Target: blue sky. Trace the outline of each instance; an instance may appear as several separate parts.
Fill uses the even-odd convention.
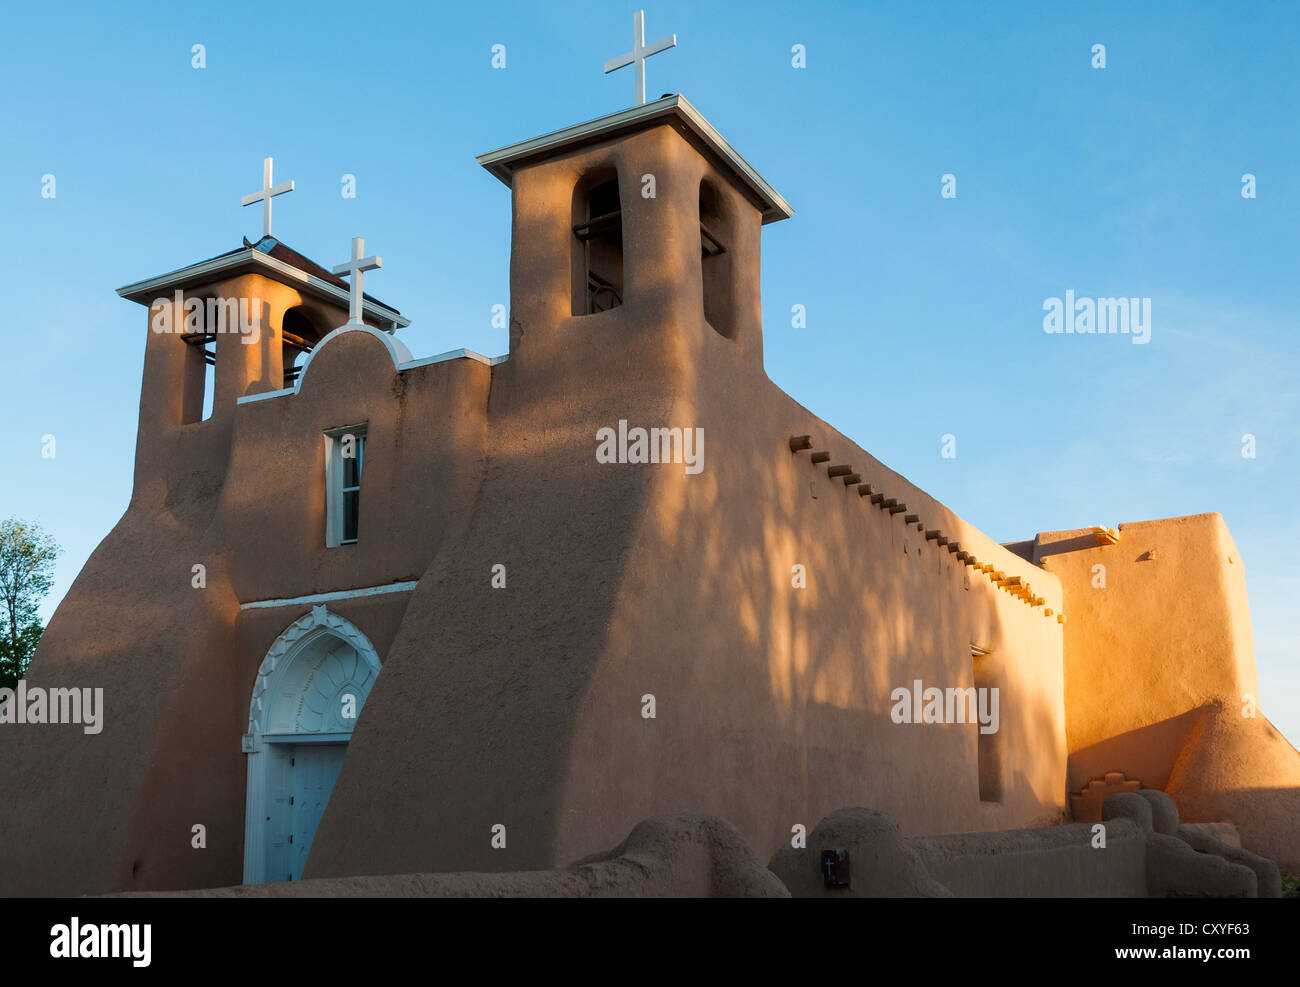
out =
[[[647,93],[682,92],[797,210],[794,218],[765,229],[763,294],[767,373],[794,397],[996,538],[1009,542],[1047,530],[1221,511],[1245,560],[1264,712],[1300,744],[1300,635],[1290,617],[1300,590],[1297,503],[1296,291],[1300,208],[1300,8],[1298,4],[866,4],[664,2],[646,9],[648,40],[676,32],[679,47],[649,60]],[[355,234],[386,261],[365,286],[414,320],[402,335],[416,356],[465,346],[492,356],[507,351],[506,331],[490,327],[492,304],[508,303],[509,191],[475,164],[474,155],[626,107],[632,100],[631,70],[603,76],[602,62],[631,48],[631,3],[343,4],[226,4],[204,11],[173,4],[10,6],[0,58],[13,98],[0,102],[0,213],[5,225],[4,273],[15,308],[3,330],[1,515],[40,521],[66,548],[45,617],[129,501],[146,313],[113,289],[227,250],[260,233],[260,210],[238,202],[260,185],[263,156],[298,190],[275,201],[275,235],[327,266],[343,261]],[[1042,303],[1069,288],[1081,296],[1151,297],[1152,338],[1045,335]],[[357,198],[339,195],[344,173],[357,175]],[[793,304],[807,306],[807,328],[790,327]],[[1242,174],[1256,175],[1257,199],[1242,198]],[[956,435],[956,459],[940,456],[942,435]],[[939,196],[945,173],[956,175],[957,198]],[[491,47],[506,45],[506,69],[491,68]],[[791,67],[792,45],[806,45],[807,68]],[[1106,45],[1106,69],[1091,68],[1093,44]],[[191,68],[192,45],[205,45],[207,68]],[[1257,458],[1241,457],[1243,434],[1256,436]],[[55,175],[56,198],[41,198],[42,175]],[[57,457],[41,458],[43,435],[56,436]]]

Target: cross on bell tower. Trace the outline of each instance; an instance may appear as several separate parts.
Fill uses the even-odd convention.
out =
[[[645,105],[645,60],[651,56],[677,46],[675,33],[647,46],[644,42],[644,10],[639,10],[634,13],[634,42],[632,51],[606,62],[604,68],[606,74],[628,65],[634,65],[635,105]]]
[[[273,187],[272,178],[273,159],[267,156],[264,160],[264,181],[263,188],[258,192],[243,196],[241,204],[245,207],[261,200],[264,205],[264,236],[271,236],[272,197],[295,190],[293,180]]]
[[[349,261],[334,267],[331,271],[337,275],[350,275],[350,312],[349,325],[362,325],[363,287],[362,289],[363,272],[380,268],[382,267],[382,258],[378,256],[364,257],[364,239],[360,237],[352,237],[352,256]]]

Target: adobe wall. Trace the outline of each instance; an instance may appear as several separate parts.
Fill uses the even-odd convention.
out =
[[[1259,694],[1242,559],[1220,514],[1209,514],[1120,525],[1118,544],[1099,546],[1089,530],[1043,533],[1035,539],[1035,556],[1060,579],[1069,620],[1065,628],[1065,689],[1071,792],[1114,769],[1174,796],[1185,819],[1202,822],[1232,822],[1242,829],[1242,845],[1279,861],[1286,870],[1300,870],[1300,755],[1266,719]],[[1247,694],[1260,704],[1258,715],[1248,718]],[[1098,582],[1104,565],[1104,589]]]
[[[87,736],[76,726],[9,726],[0,732],[0,783],[10,795],[0,816],[0,894],[78,894],[137,888],[202,887],[235,883],[242,877],[246,762],[240,746],[257,669],[277,635],[311,607],[300,605],[241,610],[239,604],[417,578],[447,532],[469,514],[482,451],[489,368],[469,358],[416,366],[399,375],[385,346],[366,333],[348,333],[333,340],[314,357],[299,392],[236,405],[241,386],[219,386],[211,419],[186,425],[177,398],[188,348],[176,336],[148,333],[135,489],[127,512],[87,562],[49,624],[27,680],[30,686],[103,687],[106,712],[103,733]],[[370,420],[361,543],[340,549],[324,549],[323,428]],[[409,592],[329,602],[330,609],[354,622],[384,657],[401,622]],[[238,336],[218,338],[219,372],[225,349],[227,383],[241,376]],[[191,848],[191,826],[206,826],[207,849]],[[194,564],[206,567],[206,589],[192,587]]]
[[[227,828],[235,812],[219,792],[193,783],[193,766],[183,766],[168,745],[167,728],[184,706],[188,749],[200,750],[218,743],[223,726],[234,714],[234,687],[226,656],[237,602],[218,579],[202,595],[189,588],[189,557],[197,557],[199,538],[166,514],[129,510],[88,560],[51,620],[26,679],[30,687],[103,688],[103,732],[88,736],[78,725],[9,725],[0,731],[0,786],[6,794],[0,817],[0,893],[7,895],[70,895],[138,886],[170,886],[165,877],[181,846],[188,849],[190,825],[206,819]],[[205,883],[230,872],[214,857],[192,857],[186,869],[191,882]],[[150,799],[146,791],[172,787],[171,797]],[[168,864],[156,872],[149,865],[164,856]]]
[[[839,805],[866,802],[894,814],[906,834],[1004,828],[1057,821],[1063,806],[1064,714],[1061,697],[1060,624],[996,587],[902,518],[912,513],[1006,573],[1020,573],[1059,609],[1050,577],[1037,574],[766,382],[726,374],[726,342],[702,324],[696,337],[704,341],[697,401],[680,401],[671,423],[702,425],[706,438],[706,470],[698,476],[657,468],[654,494],[623,580],[607,648],[575,724],[562,805],[604,830],[664,804],[691,805],[732,818],[754,846],[774,845]],[[974,686],[971,644],[993,652],[1002,726],[994,738],[1002,763],[1003,792],[998,802],[980,802],[976,732],[974,725],[894,724],[890,692],[918,680],[938,688]],[[891,515],[826,473],[831,464],[850,464],[875,489],[906,503],[908,511]],[[791,454],[787,438],[805,433],[833,454],[830,464],[813,466],[807,453]],[[622,703],[648,692],[657,696],[657,720],[612,714]],[[573,852],[580,835],[571,827],[558,832],[557,857]],[[807,589],[791,587],[795,563],[807,571]]]
[[[1141,749],[1130,752],[1127,773],[1150,787],[1163,788],[1182,740],[1179,730],[1161,731],[1158,726],[1218,698],[1240,705],[1244,693],[1258,694],[1242,560],[1219,514],[1204,515],[1121,525],[1118,544],[1100,546],[1088,530],[1039,534],[1035,550],[1044,567],[1061,578],[1069,620],[1065,628],[1067,731],[1072,759],[1070,785],[1073,791],[1111,767],[1104,749],[1095,758],[1089,748],[1143,729]],[[1104,573],[1104,588],[1094,587]]]
[[[690,306],[680,289],[683,268],[699,245],[673,234],[695,211],[665,179],[672,165],[687,160],[680,141],[664,129],[634,136],[622,147],[594,149],[583,160],[594,169],[618,162],[625,215],[624,306],[580,319],[572,318],[570,251],[573,188],[585,165],[565,162],[516,174],[512,241],[510,360],[493,368],[483,484],[466,530],[443,545],[414,592],[405,622],[359,721],[306,868],[305,877],[473,868],[504,870],[548,866],[554,861],[552,829],[561,822],[557,802],[574,713],[604,651],[616,594],[651,491],[649,474],[636,469],[594,468],[594,424],[642,413],[660,421],[670,418],[681,360],[676,334],[663,329]],[[639,176],[650,170],[660,176],[659,199],[641,200]],[[579,853],[616,841],[618,832],[582,833]],[[385,805],[388,839],[369,839],[374,805]],[[508,848],[489,851],[490,827],[508,825]],[[507,568],[507,589],[491,589],[489,572],[496,563]],[[642,152],[636,166],[621,155]],[[643,200],[656,208],[631,209]]]
[[[0,732],[0,784],[9,795],[0,818],[0,890],[9,895],[66,895],[120,888],[185,886],[230,874],[229,850],[200,855],[189,851],[191,825],[201,822],[229,835],[243,804],[223,785],[203,785],[204,751],[219,749],[238,706],[231,655],[238,601],[222,576],[225,554],[205,542],[204,531],[213,515],[227,457],[234,397],[217,402],[211,419],[184,425],[196,402],[186,390],[186,363],[202,357],[174,334],[153,332],[147,322],[133,493],[126,512],[88,560],[48,624],[26,678],[30,687],[104,688],[103,732],[87,736],[78,725],[10,726]],[[244,389],[239,336],[224,336],[217,340],[217,352],[229,354],[217,381],[229,394]],[[200,593],[191,587],[191,567],[201,560],[208,568],[208,588]],[[184,316],[172,305],[174,321]]]
[[[490,369],[475,359],[459,359],[420,366],[398,373],[385,346],[364,331],[337,336],[314,352],[297,392],[238,405],[229,470],[213,532],[214,542],[226,546],[233,560],[231,578],[241,601],[281,598],[418,579],[445,539],[453,538],[469,517],[483,468]],[[368,422],[357,544],[325,548],[325,446],[322,436],[327,429]]]
[[[705,161],[667,127],[606,146],[515,173],[510,360],[493,368],[485,478],[467,530],[443,543],[416,590],[354,738],[307,864],[306,878],[462,869],[501,871],[564,865],[594,845],[606,845],[646,816],[682,811],[715,812],[734,822],[752,845],[771,845],[840,804],[867,801],[895,812],[910,832],[992,828],[1055,820],[1063,810],[1065,757],[1060,625],[1044,611],[1061,607],[1055,579],[989,540],[784,395],[761,371],[759,326],[742,314],[734,339],[720,337],[702,318],[696,199]],[[625,304],[594,316],[570,316],[568,241],[573,187],[587,168],[619,166],[625,226]],[[1005,796],[1000,805],[979,802],[974,725],[901,726],[890,722],[890,691],[918,679],[940,687],[972,686],[971,643],[993,651],[1000,670]],[[1044,604],[1032,608],[870,502],[789,448],[789,435],[808,433],[934,528],[1008,575],[1031,581]],[[596,429],[628,423],[705,429],[705,470],[688,477],[681,466],[602,465],[595,459]],[[728,189],[741,296],[757,300],[758,212]],[[658,175],[657,199],[640,198],[639,175]],[[490,567],[507,566],[507,589],[490,588]],[[791,588],[794,563],[808,567],[808,589]],[[490,848],[495,824],[507,826],[507,847]],[[656,719],[641,717],[645,694],[656,696]],[[383,806],[384,838],[374,838],[375,806]]]

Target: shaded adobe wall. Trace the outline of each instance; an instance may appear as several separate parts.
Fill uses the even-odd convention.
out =
[[[240,404],[235,416],[233,453],[214,528],[214,540],[228,547],[236,591],[241,601],[282,598],[418,579],[444,540],[466,524],[483,470],[489,367],[469,358],[415,367],[399,373],[383,343],[365,331],[340,333],[313,353],[297,393]],[[333,428],[367,423],[358,543],[325,548],[325,431]]]
[[[701,307],[699,251],[681,262],[681,313],[667,327],[681,357],[674,376],[680,393],[667,419],[626,416],[630,423],[703,428],[705,470],[691,477],[679,466],[607,466],[608,470],[650,473],[649,505],[622,580],[607,646],[575,724],[563,795],[564,816],[581,824],[557,830],[555,859],[563,860],[589,841],[673,805],[723,814],[757,847],[788,840],[793,823],[808,824],[839,805],[865,801],[895,813],[906,832],[933,832],[1028,824],[1056,818],[1063,800],[1064,724],[1061,696],[1060,625],[990,584],[903,520],[912,512],[997,568],[1029,580],[1059,610],[1055,579],[1014,557],[792,400],[768,380],[761,364],[761,326],[757,310],[738,313],[739,332],[727,339],[705,321]],[[980,803],[975,728],[970,725],[896,725],[890,721],[890,691],[918,679],[941,688],[972,686],[971,644],[990,650],[1002,696],[1002,801]],[[726,189],[729,225],[744,260],[735,266],[738,299],[759,299],[759,216],[734,189]],[[849,464],[867,482],[909,508],[892,516],[825,471],[830,464]],[[687,156],[671,175],[672,184],[694,189],[709,167],[696,156]],[[832,451],[831,463],[813,466],[807,453],[791,454],[788,438],[811,433],[817,450]],[[657,719],[641,719],[638,700],[648,692],[657,698]],[[807,589],[793,589],[791,567],[798,562],[808,573]]]
[[[510,360],[492,369],[485,478],[463,528],[444,540],[410,600],[407,616],[360,720],[307,864],[306,877],[462,869],[505,870],[551,866],[553,827],[561,825],[556,800],[573,718],[602,652],[622,571],[646,507],[650,474],[595,463],[596,424],[632,417],[662,422],[670,416],[681,359],[675,334],[663,331],[689,303],[677,287],[699,239],[684,242],[679,230],[696,216],[694,198],[673,195],[664,178],[689,150],[667,127],[561,161],[520,171],[515,177]],[[624,305],[593,316],[571,316],[572,189],[584,172],[617,167],[624,210]],[[639,176],[650,169],[660,176],[659,199],[641,200]],[[500,822],[509,828],[505,850],[490,849],[490,828]],[[506,565],[507,589],[491,589],[491,566]],[[583,854],[620,836],[603,833],[580,843]]]
[[[27,679],[29,686],[104,689],[104,727],[98,735],[85,735],[80,725],[7,726],[0,730],[0,786],[6,794],[0,813],[0,893],[11,895],[72,895],[135,887],[183,887],[228,874],[217,854],[202,859],[190,850],[190,826],[197,821],[226,825],[242,807],[224,801],[222,791],[207,789],[169,741],[182,728],[197,749],[215,744],[233,708],[231,670],[220,658],[229,653],[235,601],[220,579],[220,559],[211,557],[209,590],[203,594],[190,588],[188,558],[198,557],[194,538],[168,515],[129,511],[89,559],[48,626]],[[191,879],[175,878],[183,867]]]
[[[0,785],[7,794],[0,812],[0,890],[7,894],[77,894],[126,888],[185,886],[175,875],[186,870],[196,882],[227,873],[219,853],[198,858],[189,851],[191,824],[207,820],[220,827],[243,809],[223,798],[227,793],[197,784],[185,751],[215,745],[234,708],[232,671],[222,656],[230,654],[237,602],[223,580],[224,556],[201,546],[222,480],[229,425],[221,417],[182,426],[185,346],[177,337],[147,332],[134,491],[126,513],[89,558],[48,625],[27,678],[29,686],[104,688],[104,732],[92,736],[73,726],[10,726],[0,731]],[[191,588],[191,566],[200,560],[208,566],[208,590]],[[178,747],[172,743],[180,731],[190,739]]]
[[[704,427],[706,469],[696,477],[670,467],[608,467],[653,472],[651,506],[625,570],[608,645],[576,722],[564,793],[565,816],[585,825],[558,831],[558,860],[574,852],[586,826],[599,833],[666,806],[690,806],[727,816],[756,847],[788,842],[792,825],[814,821],[841,804],[867,801],[896,815],[905,832],[922,833],[1021,826],[1056,821],[1063,807],[1065,757],[1059,623],[996,588],[896,516],[879,509],[786,445],[790,434],[808,434],[874,485],[1009,574],[1019,572],[1051,600],[1053,581],[1004,551],[780,392],[770,381],[725,373],[726,341],[697,323],[704,350],[697,401],[680,401],[669,423]],[[1003,791],[999,802],[980,802],[976,733],[974,725],[896,725],[890,720],[891,691],[920,679],[927,687],[973,687],[971,644],[990,650],[1001,698],[1001,729],[993,739],[1000,752]],[[657,696],[657,719],[644,722],[635,705],[644,692]],[[791,587],[791,566],[806,566],[807,589]]]
[[[192,886],[228,873],[237,848],[222,844],[206,854],[190,850],[190,828],[196,821],[229,833],[242,813],[242,798],[223,786],[204,783],[205,751],[220,749],[238,704],[231,656],[238,603],[226,579],[226,556],[204,540],[223,484],[235,395],[256,387],[264,372],[261,359],[245,359],[269,348],[240,342],[239,335],[218,338],[217,398],[211,419],[184,424],[196,411],[192,365],[198,354],[175,334],[146,330],[133,494],[125,514],[91,556],[50,621],[27,678],[30,686],[104,688],[104,729],[96,736],[71,726],[25,726],[0,730],[0,783],[8,795],[0,815],[0,889],[9,894],[77,894],[126,888]],[[202,288],[202,296],[227,291],[275,296],[277,288],[254,277]],[[207,566],[207,590],[193,589],[191,567],[200,562]],[[183,322],[183,311],[171,304],[174,325]]]
[[[480,477],[489,371],[477,360],[459,359],[397,371],[387,348],[370,333],[343,332],[315,351],[297,392],[239,405],[234,418],[235,439],[227,483],[212,526],[211,541],[225,547],[232,561],[228,578],[240,602],[285,598],[417,579],[444,538],[466,523]],[[299,604],[246,610],[239,613],[237,646],[226,650],[235,671],[235,715],[226,725],[219,747],[203,751],[210,785],[219,786],[239,808],[232,831],[220,835],[237,851],[228,865],[226,884],[242,878],[246,760],[239,743],[248,726],[248,705],[259,666],[276,637],[311,606]],[[366,423],[364,502],[357,544],[326,549],[324,538],[325,473],[323,432],[329,428]],[[384,661],[405,614],[409,592],[331,601],[328,608],[357,624]]]
[[[92,555],[49,624],[27,682],[34,686],[104,687],[106,712],[103,733],[88,737],[78,727],[28,726],[0,729],[0,781],[8,795],[0,812],[0,891],[12,894],[78,894],[137,888],[200,887],[239,881],[242,872],[246,764],[239,747],[257,667],[276,636],[307,608],[239,611],[241,602],[412,579],[424,570],[442,534],[468,513],[482,449],[481,434],[489,376],[482,364],[464,359],[397,372],[383,344],[366,333],[344,334],[317,352],[299,394],[236,406],[236,397],[265,390],[279,372],[267,363],[280,352],[270,331],[255,345],[220,336],[214,410],[209,420],[186,424],[186,362],[194,352],[174,335],[148,332],[146,344],[134,492],[124,516]],[[369,420],[371,427],[361,546],[325,550],[323,428]],[[407,594],[332,603],[330,608],[356,622],[383,656],[400,622]],[[299,298],[279,286],[248,278],[193,289],[195,294],[258,294],[272,305],[270,326]],[[191,848],[191,826],[207,827],[207,850]],[[205,565],[207,589],[193,589],[191,566]],[[316,317],[344,321],[342,311],[326,312]]]

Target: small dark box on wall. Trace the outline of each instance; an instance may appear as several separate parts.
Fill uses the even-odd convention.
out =
[[[825,886],[830,887],[848,887],[850,883],[850,867],[849,854],[847,850],[840,849],[821,851],[821,868]]]

